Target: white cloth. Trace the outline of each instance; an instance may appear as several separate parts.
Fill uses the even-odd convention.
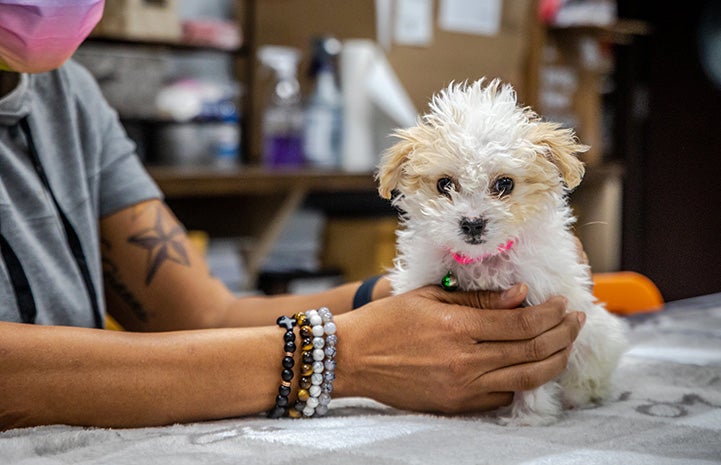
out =
[[[174,464],[330,464],[436,464],[613,465],[694,465],[721,464],[721,294],[672,303],[661,313],[630,319],[632,347],[617,371],[615,393],[611,402],[598,408],[569,412],[554,426],[531,428],[509,428],[496,425],[491,416],[442,416],[411,413],[392,409],[363,398],[334,400],[328,417],[305,420],[272,420],[256,417],[153,428],[129,429],[107,429],[53,426],[13,430],[0,434],[0,462],[4,464],[111,464],[117,465]]]

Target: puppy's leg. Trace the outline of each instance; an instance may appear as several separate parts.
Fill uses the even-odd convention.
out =
[[[577,408],[600,403],[606,399],[610,392],[612,374],[627,346],[624,334],[624,326],[620,319],[610,314],[603,307],[595,306],[586,312],[587,322],[575,342],[573,351],[566,369],[559,380],[563,390],[562,396],[564,407],[569,408]]]
[[[513,401],[511,405],[501,410],[498,421],[501,425],[508,426],[540,426],[552,424],[556,422],[562,411],[561,403],[559,399],[560,387],[557,382],[550,382],[534,390],[515,393]]]

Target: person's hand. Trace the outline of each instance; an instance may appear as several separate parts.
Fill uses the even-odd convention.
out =
[[[585,320],[585,315],[577,312],[566,313],[566,299],[557,296],[543,304],[526,308],[519,308],[527,293],[526,285],[516,285],[505,293],[477,292],[446,292],[433,285],[370,303],[362,308],[337,318],[339,338],[336,385],[337,395],[370,397],[387,405],[408,410],[456,413],[489,410],[510,404],[514,392],[533,389],[553,379],[563,371],[567,363],[571,347]]]

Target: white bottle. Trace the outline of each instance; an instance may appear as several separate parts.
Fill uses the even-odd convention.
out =
[[[340,42],[333,38],[321,38],[316,43],[316,79],[315,88],[306,105],[303,143],[304,151],[308,165],[312,167],[323,168],[336,168],[340,166],[342,127],[342,96],[337,84],[337,78],[335,74],[332,60],[340,50]]]
[[[214,160],[214,165],[218,167],[227,168],[231,168],[238,165],[240,158],[240,131],[238,114],[234,108],[231,113],[227,113],[217,125],[215,129],[213,148]]]

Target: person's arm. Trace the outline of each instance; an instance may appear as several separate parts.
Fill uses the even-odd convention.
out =
[[[272,406],[278,388],[283,335],[277,328],[231,329],[144,333],[109,331],[84,328],[40,326],[0,322],[0,429],[56,423],[110,427],[134,427],[230,417],[258,413]]]
[[[517,285],[504,295],[483,292],[447,293],[434,286],[376,300],[353,312],[347,312],[357,284],[311,297],[238,300],[218,281],[211,277],[201,257],[191,248],[185,233],[160,201],[150,201],[102,220],[103,260],[110,300],[108,306],[127,328],[161,333],[117,332],[83,328],[49,327],[0,322],[0,429],[56,423],[99,426],[134,427],[213,419],[259,413],[272,407],[280,381],[280,361],[284,355],[281,329],[270,325],[279,315],[288,315],[325,302],[335,305],[337,332],[339,339],[334,397],[367,396],[396,407],[414,410],[451,412],[485,410],[509,403],[513,391],[534,388],[556,377],[565,367],[570,347],[582,324],[578,313],[566,313],[565,302],[560,297],[538,306],[516,310],[525,297],[526,287]],[[268,320],[265,327],[171,331],[167,330],[262,322]]]
[[[120,211],[101,220],[102,253],[108,311],[127,329],[145,331],[198,328],[263,326],[273,324],[278,315],[305,311],[322,305],[328,307],[335,315],[350,311],[353,296],[360,283],[349,283],[324,292],[308,295],[263,296],[237,298],[218,280],[212,276],[204,259],[192,246],[183,228],[164,203],[158,200],[151,200]],[[390,286],[384,278],[374,289],[374,298],[389,295]]]
[[[510,392],[541,381],[551,372],[560,373],[579,325],[576,313],[564,316],[565,304],[557,300],[519,311],[489,310],[478,312],[478,308],[516,308],[522,304],[527,289],[523,286],[511,288],[519,293],[511,299],[487,301],[472,300],[497,295],[485,293],[450,293],[431,287],[403,296],[390,297],[390,282],[382,277],[373,288],[373,301],[357,311],[346,314],[351,309],[352,299],[360,283],[351,283],[314,295],[234,298],[219,282],[211,277],[201,257],[193,251],[175,218],[160,201],[153,201],[103,220],[103,238],[110,251],[106,259],[127,271],[116,280],[124,284],[126,301],[115,296],[116,308],[128,308],[127,296],[136,293],[139,297],[135,307],[144,309],[130,313],[132,329],[164,329],[182,327],[253,326],[273,325],[277,317],[327,305],[342,322],[349,321],[352,328],[348,332],[349,350],[340,352],[339,371],[370,366],[368,372],[339,377],[340,384],[355,378],[368,381],[364,387],[350,381],[340,390],[359,395],[366,390],[367,395],[407,408],[420,407],[404,395],[405,389],[399,383],[418,374],[423,361],[429,371],[450,360],[450,369],[460,371],[471,366],[487,371],[475,383],[493,385],[504,394],[480,396],[476,409],[510,397]],[[169,253],[163,263],[145,247],[138,247],[139,230],[150,236],[173,237],[175,250],[185,250],[189,260],[174,259]],[[401,344],[412,353],[426,359],[413,361],[408,368],[414,373],[404,373],[403,350],[393,344]],[[151,266],[155,273],[151,279],[132,270]],[[450,409],[463,406],[445,403],[436,407]],[[477,352],[452,353],[460,347]],[[515,366],[502,372],[491,375],[497,368]],[[459,338],[453,344],[444,344],[451,337]],[[436,375],[441,378],[449,374],[440,370]],[[137,315],[143,315],[147,320],[139,323]],[[478,376],[478,371],[468,370],[468,375]],[[456,372],[453,379],[465,379]],[[566,341],[566,346],[559,346],[557,341]],[[174,237],[166,231],[179,231]],[[162,242],[151,242],[157,249]],[[446,378],[439,387],[452,381]],[[583,249],[579,242],[579,259]],[[401,361],[394,362],[396,354]],[[463,304],[462,311],[456,305]]]
[[[0,323],[0,429],[56,423],[110,427],[135,427],[224,418],[259,413],[271,408],[278,391],[280,364],[283,354],[282,329],[271,327],[145,333],[119,332],[92,329]],[[571,344],[583,324],[576,313],[567,314],[563,299],[556,298],[543,305],[520,310],[499,310],[518,306],[525,296],[525,287],[516,286],[516,293],[504,296],[490,293],[446,293],[432,286],[371,303],[360,310],[335,317],[339,339],[334,397],[367,396],[395,407],[421,411],[466,412],[491,409],[507,404],[512,398],[511,391],[532,389],[556,377],[565,368]]]

